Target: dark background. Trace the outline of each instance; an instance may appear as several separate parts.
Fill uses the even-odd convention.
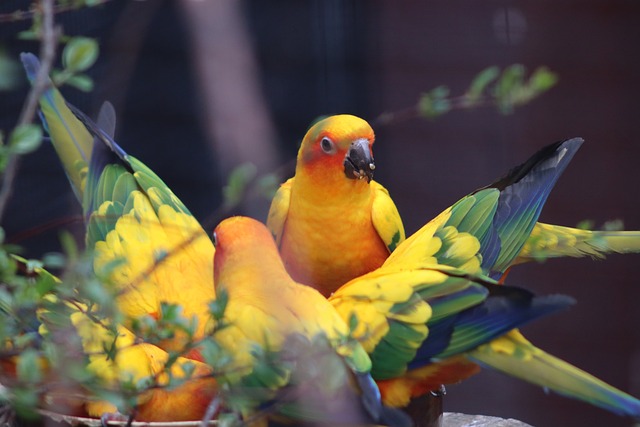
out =
[[[433,121],[417,119],[376,127],[376,179],[389,189],[410,233],[465,194],[496,179],[544,145],[566,137],[581,136],[587,140],[547,201],[541,220],[570,226],[589,218],[599,227],[607,220],[622,219],[627,229],[640,229],[638,190],[640,175],[638,168],[640,125],[638,121],[640,1],[429,1],[255,1],[177,2],[156,0],[144,2],[111,1],[101,7],[57,16],[66,34],[99,37],[101,57],[90,73],[97,85],[90,95],[66,88],[65,97],[91,115],[105,98],[114,101],[119,117],[117,138],[123,148],[154,169],[208,228],[214,225],[227,172],[244,161],[254,161],[261,171],[280,171],[283,179],[291,175],[298,144],[309,123],[319,115],[350,112],[374,122],[381,113],[401,110],[414,104],[420,93],[444,83],[456,94],[462,94],[476,73],[488,66],[522,63],[530,69],[544,64],[560,75],[559,84],[547,94],[505,117],[492,108],[453,112]],[[612,256],[605,261],[559,260],[516,268],[508,281],[543,294],[560,292],[574,296],[579,303],[572,309],[524,328],[525,335],[537,345],[636,396],[640,396],[639,256]],[[444,410],[516,418],[537,426],[628,426],[634,423],[588,405],[545,393],[541,389],[486,370],[465,383],[449,387]],[[79,209],[51,147],[45,146],[23,159],[10,209],[3,222],[10,239],[23,245],[31,257],[59,248],[58,222],[80,233]],[[0,126],[6,133],[15,123],[27,89],[25,84],[11,92],[0,92]],[[16,40],[16,32],[29,27],[29,22],[0,23],[0,42],[13,56],[23,50],[38,51],[35,43]],[[254,201],[235,211],[265,219],[268,202]],[[24,0],[0,3],[0,13],[24,7]]]

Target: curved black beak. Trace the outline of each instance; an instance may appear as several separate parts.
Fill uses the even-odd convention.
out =
[[[347,178],[360,180],[365,179],[369,182],[373,179],[373,175],[375,168],[375,164],[371,152],[368,140],[363,138],[357,140],[352,143],[346,156],[344,162],[344,172]]]

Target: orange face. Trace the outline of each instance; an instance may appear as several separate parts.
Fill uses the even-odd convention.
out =
[[[303,167],[312,170],[319,168],[332,171],[343,170],[347,179],[366,179],[368,183],[372,179],[375,166],[372,151],[372,147],[375,137],[372,129],[367,122],[357,117],[349,115],[340,115],[327,118],[316,123],[306,134],[301,146],[298,159],[298,167]]]
[[[264,259],[272,254],[279,258],[278,251],[272,236],[265,225],[256,220],[246,217],[237,216],[228,218],[221,222],[216,228],[213,233],[213,239],[216,250],[214,257],[214,282],[218,284],[218,279],[222,269],[226,264],[230,257],[235,257],[241,266],[243,261],[254,259]]]

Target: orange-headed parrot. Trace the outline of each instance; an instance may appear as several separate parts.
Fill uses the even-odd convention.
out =
[[[212,338],[229,357],[228,362],[217,370],[223,396],[227,396],[226,405],[234,408],[243,415],[245,420],[260,419],[262,414],[299,421],[318,422],[405,424],[409,419],[399,412],[382,406],[378,389],[370,375],[371,361],[361,345],[349,337],[349,326],[323,296],[312,288],[296,283],[286,271],[270,232],[261,222],[245,217],[232,217],[221,222],[213,233],[216,248],[214,274],[217,294],[228,298],[223,316]]]
[[[436,263],[458,267],[468,272],[490,274],[497,279],[513,263],[535,258],[584,255],[601,256],[608,252],[634,252],[640,249],[640,234],[636,232],[595,232],[540,224],[536,222],[549,192],[581,143],[577,138],[547,147],[493,185],[465,197],[425,226],[404,243],[404,231],[397,210],[385,189],[372,180],[374,165],[371,150],[373,131],[365,121],[353,116],[341,115],[327,118],[312,126],[303,140],[298,155],[295,176],[282,185],[272,203],[267,222],[279,245],[285,264],[293,277],[330,295],[345,279],[358,276],[380,262],[400,245],[390,258],[415,267]],[[509,367],[509,374],[543,385],[548,376],[557,380],[550,389],[594,403],[620,413],[636,415],[637,409],[615,410],[616,404],[608,405],[610,391],[595,379],[532,347],[517,331],[513,331],[504,339],[496,341],[510,344],[489,346],[478,357],[485,364],[504,370],[495,360],[507,350],[509,357],[521,359]],[[478,370],[467,361],[432,365],[426,383],[423,376],[411,371],[380,386],[395,405],[406,405],[410,397],[420,395],[441,382],[453,382],[464,378]],[[602,396],[596,399],[582,392],[590,389],[601,390]],[[367,291],[363,290],[361,298],[366,300]],[[476,251],[476,257],[465,256]]]
[[[303,139],[298,153],[295,176],[282,184],[273,200],[267,222],[277,241],[286,266],[295,279],[318,289],[327,296],[346,281],[377,268],[405,237],[402,221],[395,206],[386,189],[372,179],[375,168],[372,152],[374,132],[366,121],[352,115],[338,115],[323,119],[311,127]],[[608,253],[640,252],[640,232],[591,231],[538,223],[537,219],[550,191],[582,142],[578,137],[545,148],[497,182],[462,199],[447,210],[451,213],[450,225],[469,232],[481,240],[483,256],[482,266],[485,273],[497,277],[513,264],[531,260],[567,256],[577,257],[586,255],[601,257]]]

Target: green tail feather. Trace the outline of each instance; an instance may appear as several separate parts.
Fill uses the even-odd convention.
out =
[[[62,163],[69,180],[77,197],[81,202],[84,189],[84,183],[91,155],[93,143],[93,137],[67,106],[60,92],[51,84],[50,88],[43,94],[39,100],[42,121],[50,136],[55,149]],[[29,80],[34,81],[40,68],[39,60],[35,55],[28,53],[22,53],[21,59]]]
[[[584,401],[617,414],[640,419],[640,401],[585,372],[539,349],[525,339],[518,332],[512,332],[492,343],[480,347],[468,353],[468,357],[473,361],[518,378],[565,396]]]
[[[589,256],[595,258],[604,258],[607,254],[640,253],[640,231],[595,231],[538,223],[535,227],[518,257],[518,263],[536,260],[544,260],[548,258]]]

